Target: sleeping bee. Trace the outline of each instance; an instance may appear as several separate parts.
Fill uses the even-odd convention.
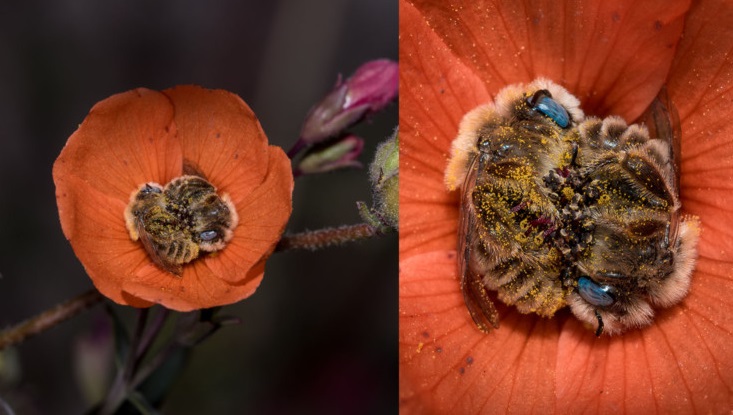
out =
[[[548,318],[567,305],[578,319],[595,328],[596,334],[617,334],[629,328],[649,325],[654,317],[653,307],[668,307],[681,301],[688,291],[694,266],[699,227],[697,218],[681,217],[679,194],[679,121],[665,94],[660,94],[643,118],[644,124],[628,126],[620,117],[597,118],[584,116],[577,99],[562,87],[542,78],[528,85],[512,85],[499,92],[494,103],[478,107],[465,115],[453,144],[445,178],[449,190],[461,189],[458,248],[460,284],[469,313],[482,332],[499,326],[499,317],[488,292],[495,291],[498,299],[524,313],[535,313]]]
[[[197,258],[201,252],[213,252],[223,249],[232,237],[232,231],[236,227],[238,219],[236,211],[228,195],[219,196],[214,186],[201,177],[194,175],[184,175],[173,180],[164,187],[156,183],[145,183],[132,194],[130,203],[125,211],[127,229],[133,241],[140,240],[153,262],[161,268],[177,276],[181,275],[183,265]]]

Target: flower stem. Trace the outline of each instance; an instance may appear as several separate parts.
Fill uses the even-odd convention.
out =
[[[287,235],[283,236],[276,247],[276,251],[284,251],[302,249],[314,251],[320,249],[331,246],[340,245],[351,242],[367,239],[380,234],[379,230],[370,224],[362,223],[362,224],[342,226],[335,228],[328,228],[312,231],[307,231],[300,233]]]
[[[137,347],[135,359],[134,368],[137,369],[152,345],[155,339],[161,330],[170,312],[170,310],[164,307],[160,307],[157,314],[154,316],[149,328],[143,334]]]
[[[119,369],[117,374],[107,396],[98,412],[101,415],[107,415],[112,414],[123,401],[129,392],[127,388],[130,379],[134,373],[134,368],[136,360],[136,349],[145,329],[147,319],[149,312],[149,308],[139,309],[135,328],[126,359],[122,367]]]
[[[149,308],[138,309],[138,318],[135,326],[135,330],[131,340],[127,358],[123,369],[118,372],[120,372],[121,382],[127,382],[131,378],[136,366],[138,355],[138,349],[140,346],[140,341],[146,331],[146,326],[149,313]]]
[[[148,324],[149,308],[139,310],[138,319],[124,367],[120,369],[111,388],[98,413],[102,415],[114,414],[120,406],[127,400],[137,387],[152,371],[146,371],[147,375],[141,380],[138,371],[143,360],[160,333],[170,312],[165,308],[161,308]]]
[[[27,338],[40,333],[74,316],[84,310],[90,308],[103,300],[104,297],[94,288],[88,291],[39,314],[10,328],[0,332],[0,350],[23,341]]]
[[[287,153],[287,156],[291,159],[293,159],[302,149],[306,147],[306,143],[301,139],[299,138],[293,146]]]

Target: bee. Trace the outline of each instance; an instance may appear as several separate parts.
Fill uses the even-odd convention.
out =
[[[184,175],[173,180],[164,186],[153,182],[142,184],[131,196],[131,200],[125,211],[126,226],[133,242],[139,240],[155,264],[164,270],[178,276],[182,274],[182,266],[196,259],[202,252],[213,252],[223,249],[231,238],[238,221],[237,213],[228,195],[218,196],[215,187],[202,177],[195,175]]]
[[[643,118],[644,124],[627,125],[621,117],[585,117],[578,100],[562,87],[543,78],[526,85],[512,85],[499,92],[494,102],[471,110],[461,122],[457,138],[453,142],[445,179],[448,190],[461,189],[458,244],[460,284],[468,310],[480,330],[486,332],[499,327],[499,316],[488,291],[495,291],[499,300],[523,313],[534,313],[548,318],[567,305],[578,319],[595,329],[596,335],[619,333],[627,329],[652,323],[655,307],[668,307],[681,301],[688,291],[696,257],[699,223],[696,218],[681,216],[679,193],[679,118],[664,92],[656,99]]]

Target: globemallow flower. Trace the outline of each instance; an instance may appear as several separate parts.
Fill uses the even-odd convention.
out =
[[[174,310],[185,311],[233,303],[252,295],[263,278],[265,262],[279,240],[292,209],[291,199],[293,183],[290,161],[280,148],[269,145],[258,121],[251,109],[236,95],[222,90],[209,90],[194,86],[181,86],[159,92],[141,88],[112,96],[96,104],[74,134],[69,139],[54,165],[53,174],[62,230],[99,292],[118,303],[138,307],[147,307],[157,303]]]

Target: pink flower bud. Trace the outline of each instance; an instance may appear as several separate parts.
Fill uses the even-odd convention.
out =
[[[398,89],[398,64],[389,60],[382,59],[369,62],[363,65],[348,79],[344,82],[339,81],[331,92],[311,110],[305,121],[300,138],[304,145],[312,144],[320,142],[326,138],[336,136],[365,117],[382,109],[396,97]]]
[[[398,89],[398,64],[388,60],[375,60],[362,65],[347,82],[349,89],[347,96],[347,101],[344,106],[345,108],[356,107],[368,103],[370,112],[375,112],[380,110],[396,97]]]

